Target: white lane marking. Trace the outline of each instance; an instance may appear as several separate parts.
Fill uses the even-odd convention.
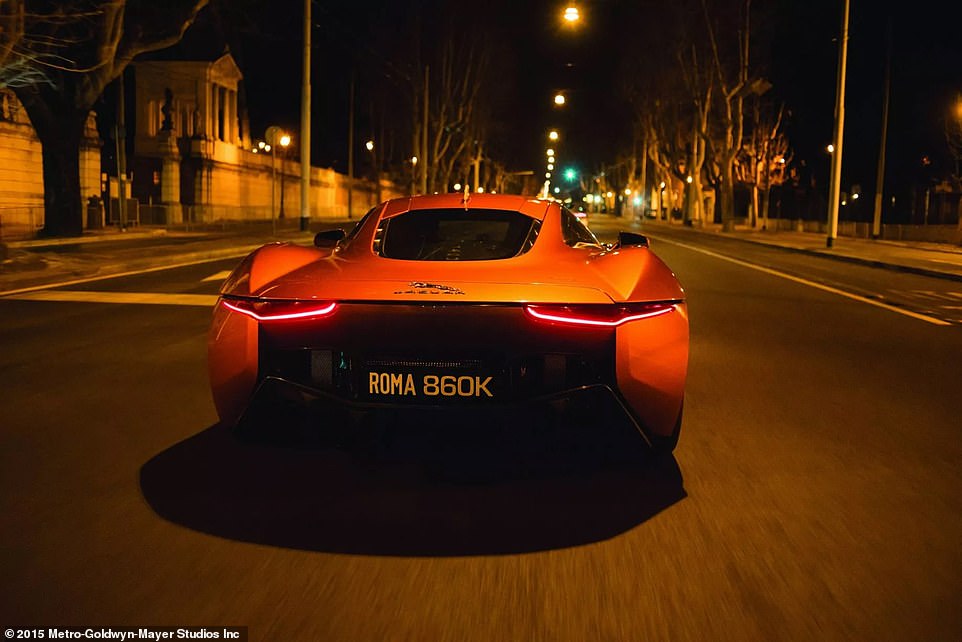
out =
[[[224,281],[231,274],[232,270],[226,270],[214,274],[201,280],[204,282],[211,281]]]
[[[15,300],[98,303],[123,304],[152,304],[213,307],[218,299],[217,295],[153,293],[123,292],[46,290],[22,293],[5,297]]]
[[[0,298],[23,293],[65,287],[102,280],[145,274],[160,271],[185,267],[224,260],[244,257],[249,254],[250,250],[235,254],[166,265],[124,272],[87,277],[54,283],[27,287],[6,291],[0,291]]]
[[[946,326],[952,326],[952,323],[938,318],[914,312],[890,305],[859,295],[772,269],[761,266],[686,244],[660,237],[655,237],[661,242],[665,242],[742,266],[838,295],[924,321],[937,325]]]
[[[962,300],[962,293],[958,292],[942,292],[923,290],[909,290],[904,292],[910,296],[912,295],[930,299],[953,301]]]

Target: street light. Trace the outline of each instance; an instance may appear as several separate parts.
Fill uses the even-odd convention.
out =
[[[262,141],[263,145],[259,141],[258,145],[265,153],[270,152],[273,147],[278,143],[283,133],[279,127],[275,126],[271,126],[266,129],[265,134],[266,142]],[[271,153],[271,195],[270,210],[272,226],[272,233],[276,234],[275,196],[276,188],[276,171],[275,154]]]
[[[285,192],[284,188],[285,176],[285,169],[284,164],[286,160],[286,155],[287,149],[293,140],[290,135],[285,133],[280,136],[279,141],[278,141],[281,147],[281,172],[280,201],[279,218],[284,218],[285,213],[284,210]]]
[[[578,22],[581,17],[579,9],[573,5],[568,5],[564,10],[563,17],[562,15],[564,21],[569,24],[572,25]]]
[[[418,158],[416,155],[410,158],[411,168],[411,176],[410,193],[413,197],[416,191],[416,177]]]
[[[557,130],[551,130],[548,134],[548,136],[549,140],[553,141],[557,141],[559,138],[559,134]]]
[[[564,106],[566,103],[566,99],[565,95],[559,92],[554,97],[554,104],[557,106]]]
[[[371,161],[374,172],[375,194],[375,199],[377,203],[380,203],[381,194],[380,189],[380,174],[375,151],[375,144],[373,140],[370,139],[365,142],[365,147],[371,154]]]

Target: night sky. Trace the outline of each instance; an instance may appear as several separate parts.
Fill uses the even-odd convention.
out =
[[[313,164],[346,170],[349,84],[353,68],[357,85],[356,122],[358,146],[372,134],[371,101],[404,104],[404,72],[396,63],[394,34],[417,13],[428,31],[440,28],[441,4],[454,16],[457,29],[482,33],[495,44],[499,99],[495,109],[497,152],[512,170],[543,168],[544,132],[557,126],[566,136],[558,151],[562,161],[590,172],[611,161],[631,143],[631,113],[620,89],[619,75],[633,68],[626,43],[637,36],[632,20],[639,20],[639,4],[623,0],[585,0],[577,3],[586,20],[578,31],[564,29],[559,18],[565,3],[539,0],[518,2],[452,3],[410,0],[357,0],[347,3],[314,3]],[[939,171],[948,163],[942,126],[952,100],[962,89],[962,8],[941,2],[896,3],[853,0],[851,11],[843,180],[843,191],[858,183],[867,194],[874,188],[880,136],[887,21],[893,22],[892,76],[887,180],[897,182],[927,171]],[[766,98],[784,103],[790,114],[787,125],[796,162],[805,160],[822,183],[827,179],[829,158],[824,149],[832,137],[841,0],[770,0],[775,20],[765,27],[772,54],[762,73],[774,84]],[[230,3],[228,21],[236,27],[232,50],[245,75],[251,125],[255,134],[273,123],[296,130],[299,124],[300,61],[302,3],[297,0],[273,2],[247,0]],[[187,43],[209,42],[209,16],[188,32]],[[550,104],[555,89],[566,89],[571,100],[563,111]],[[928,156],[933,164],[923,168],[921,157]],[[398,158],[408,155],[407,149],[397,149]]]

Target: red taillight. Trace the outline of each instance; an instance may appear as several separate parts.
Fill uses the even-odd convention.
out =
[[[563,324],[603,327],[615,327],[628,322],[652,317],[671,312],[674,308],[675,302],[651,303],[599,304],[570,305],[554,304],[525,305],[524,310],[530,316],[538,320]]]
[[[336,302],[326,301],[231,299],[223,298],[220,303],[229,309],[248,316],[258,321],[277,321],[303,319],[311,319],[329,316],[334,312],[337,306]]]

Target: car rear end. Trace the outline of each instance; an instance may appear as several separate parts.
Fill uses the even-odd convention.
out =
[[[227,291],[216,311],[211,342],[212,382],[220,416],[231,424],[240,418],[278,424],[284,420],[270,402],[279,401],[284,408],[309,408],[308,426],[321,432],[342,433],[348,417],[383,412],[398,417],[423,417],[425,412],[453,421],[454,433],[472,417],[497,417],[523,431],[530,418],[545,415],[544,410],[581,409],[589,433],[593,417],[617,417],[650,442],[671,434],[679,414],[687,354],[687,314],[683,300],[677,296],[631,303],[616,303],[594,283],[575,282],[566,275],[585,272],[586,249],[555,256],[532,243],[530,230],[502,226],[518,246],[507,251],[484,230],[472,226],[470,233],[486,242],[450,245],[433,230],[419,229],[424,217],[403,228],[395,224],[395,248],[383,222],[361,231],[328,266],[304,268],[302,274],[270,283],[263,292]],[[297,284],[325,283],[306,294]],[[340,276],[336,279],[317,276],[321,267]],[[531,217],[532,229],[549,221]],[[453,216],[456,225],[470,217]]]

